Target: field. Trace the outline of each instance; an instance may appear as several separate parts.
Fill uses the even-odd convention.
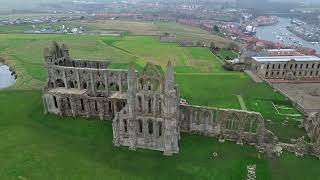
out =
[[[0,123],[0,160],[0,179],[104,179],[108,176],[108,179],[246,179],[246,166],[250,164],[257,164],[257,179],[308,179],[316,180],[320,178],[318,170],[319,161],[312,157],[297,158],[291,153],[286,153],[280,158],[268,159],[256,151],[254,147],[245,145],[241,147],[232,142],[219,143],[216,139],[199,136],[183,134],[180,143],[180,153],[171,157],[165,157],[159,152],[138,149],[137,153],[129,151],[125,148],[117,148],[112,145],[112,132],[111,123],[105,123],[98,121],[90,121],[80,118],[63,118],[52,115],[43,115],[43,109],[40,90],[5,90],[0,93],[0,106],[1,110]],[[212,157],[212,152],[218,152],[218,157]]]
[[[196,42],[200,41],[208,44],[213,41],[220,47],[227,47],[230,43],[235,41],[228,40],[204,30],[194,27],[179,24],[175,23],[165,22],[159,22],[137,21],[111,20],[99,20],[95,21],[76,21],[72,22],[60,23],[69,26],[80,27],[78,26],[84,27],[85,33],[95,33],[101,31],[113,31],[126,32],[131,35],[144,35],[157,36],[162,35],[165,33],[171,33],[177,35],[177,40],[190,41]],[[27,25],[11,25],[7,26],[0,26],[0,33],[22,33],[27,30],[31,30],[33,26]],[[9,18],[4,16],[0,16],[0,18]],[[237,43],[239,46],[243,46],[243,44]],[[44,24],[42,25],[36,25],[39,26],[44,26],[48,24]]]
[[[165,157],[159,152],[140,150],[133,152],[129,151],[125,148],[116,148],[112,146],[112,132],[111,123],[105,123],[98,121],[90,121],[80,118],[63,118],[51,115],[43,115],[43,108],[41,98],[41,90],[45,77],[42,49],[49,45],[50,41],[54,40],[65,43],[69,46],[72,57],[84,59],[89,58],[113,61],[112,68],[127,68],[128,62],[135,62],[136,67],[139,71],[146,62],[150,61],[160,65],[164,69],[168,60],[173,61],[176,80],[181,92],[181,96],[192,104],[224,108],[241,109],[236,95],[243,97],[246,107],[250,110],[262,113],[265,119],[272,120],[267,125],[282,141],[287,142],[291,139],[305,135],[303,130],[298,128],[296,118],[290,118],[292,114],[299,114],[285,98],[265,84],[255,84],[245,73],[231,72],[225,71],[218,60],[209,50],[202,48],[184,48],[172,43],[160,43],[158,38],[153,36],[134,36],[116,37],[94,36],[38,35],[27,35],[9,34],[0,36],[0,55],[5,58],[7,63],[17,71],[18,75],[17,84],[7,89],[0,91],[0,179],[89,179],[102,179],[106,176],[110,179],[246,179],[246,165],[257,164],[257,179],[320,179],[320,175],[318,171],[319,161],[312,157],[297,158],[291,153],[285,153],[282,157],[269,159],[256,151],[254,147],[245,145],[241,147],[231,142],[220,144],[216,139],[199,136],[183,134],[180,143],[180,153],[172,157]],[[213,152],[220,154],[215,158],[211,157]],[[289,121],[287,126],[282,125],[284,120]],[[281,113],[277,112],[282,108]]]

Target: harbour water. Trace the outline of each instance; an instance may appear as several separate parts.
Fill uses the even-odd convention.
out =
[[[279,23],[276,24],[271,26],[258,27],[256,36],[261,39],[270,41],[282,43],[288,45],[293,45],[307,47],[316,49],[318,54],[320,51],[320,42],[319,44],[315,44],[304,40],[292,33],[288,30],[287,29],[288,26],[291,26],[291,19],[287,18],[279,18]]]
[[[0,89],[8,87],[14,84],[15,84],[16,81],[14,76],[10,70],[8,66],[0,63]]]

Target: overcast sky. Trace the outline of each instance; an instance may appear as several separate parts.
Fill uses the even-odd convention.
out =
[[[59,3],[57,2],[74,1],[72,0],[0,0],[0,8],[8,7],[8,6],[17,8],[22,7],[29,7],[35,4],[37,4],[42,2]],[[319,3],[320,5],[320,0],[269,0],[269,1],[286,2],[306,2]],[[106,1],[104,2],[112,1],[116,1],[114,0],[85,0],[88,1],[101,1],[99,2]],[[266,1],[268,0],[254,0],[258,2],[262,1]],[[223,1],[221,0],[211,0],[214,1]],[[231,1],[236,1],[234,0],[228,0]],[[117,0],[120,1],[124,1],[122,0]],[[132,1],[130,0],[125,0],[128,1]],[[229,1],[227,0],[222,0],[225,1]],[[169,1],[171,0],[166,0]],[[196,1],[198,0],[194,0]]]

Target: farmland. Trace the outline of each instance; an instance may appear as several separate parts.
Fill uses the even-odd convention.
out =
[[[242,97],[248,110],[260,112],[266,120],[270,119],[272,123],[266,124],[282,141],[289,142],[291,138],[295,138],[305,135],[302,129],[297,128],[297,118],[290,118],[290,114],[299,114],[286,99],[267,85],[254,83],[245,73],[225,71],[216,56],[212,55],[208,49],[195,47],[189,48],[179,46],[173,43],[160,43],[158,37],[152,36],[133,36],[117,37],[95,36],[43,35],[5,34],[0,36],[0,54],[6,61],[18,74],[18,83],[9,88],[0,91],[0,134],[0,179],[88,179],[86,177],[97,179],[108,177],[112,179],[246,179],[246,164],[257,164],[257,179],[320,179],[318,170],[319,162],[316,158],[310,157],[299,158],[290,153],[285,152],[284,156],[269,159],[256,151],[254,147],[245,145],[241,146],[228,142],[221,144],[214,138],[183,134],[180,143],[181,150],[179,154],[172,157],[164,157],[161,153],[147,150],[129,151],[125,148],[115,148],[112,144],[112,130],[110,122],[92,121],[80,118],[64,118],[52,115],[43,115],[43,108],[41,98],[41,89],[45,80],[45,74],[43,58],[43,48],[49,45],[52,40],[69,45],[71,56],[75,58],[108,60],[112,62],[112,68],[127,68],[127,63],[134,62],[138,71],[148,62],[153,62],[164,68],[168,60],[172,61],[174,65],[175,77],[182,97],[192,104],[223,108],[241,109],[237,95]],[[289,121],[287,127],[282,124],[283,120]],[[220,154],[215,158],[211,157],[213,152]]]

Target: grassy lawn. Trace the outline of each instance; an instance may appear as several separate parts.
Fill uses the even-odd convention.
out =
[[[137,152],[132,152],[123,147],[117,148],[112,145],[112,130],[110,122],[90,121],[80,118],[63,118],[52,115],[44,115],[40,90],[6,90],[0,92],[0,134],[0,179],[104,179],[108,176],[108,179],[227,179],[246,179],[246,166],[252,164],[257,165],[257,179],[308,179],[316,180],[320,178],[317,166],[319,161],[312,157],[297,158],[292,153],[285,153],[283,158],[266,159],[263,155],[259,155],[253,146],[239,146],[232,142],[221,144],[214,138],[183,134],[180,143],[180,153],[171,157],[165,157],[159,152],[138,149]],[[212,152],[218,152],[218,157],[212,158]]]
[[[135,62],[136,69],[141,70],[146,61],[152,61],[164,68],[168,60],[173,61],[176,80],[181,92],[181,96],[192,104],[224,108],[241,109],[236,95],[242,96],[248,109],[262,113],[265,119],[271,119],[272,123],[266,125],[283,141],[288,142],[290,139],[305,135],[304,131],[297,128],[297,120],[289,115],[298,113],[285,98],[265,84],[255,84],[245,73],[229,72],[224,70],[218,60],[213,56],[209,50],[202,48],[184,48],[172,43],[160,43],[157,37],[147,36],[110,37],[96,36],[33,35],[0,35],[0,55],[5,58],[7,63],[18,72],[18,80],[17,84],[5,90],[0,91],[0,179],[89,179],[102,179],[106,177],[113,179],[245,179],[246,173],[246,164],[257,164],[257,179],[320,179],[320,175],[316,168],[304,169],[300,172],[300,162],[315,167],[319,165],[319,161],[312,157],[302,158],[296,158],[291,152],[280,158],[267,159],[261,154],[260,159],[257,152],[252,146],[245,146],[241,147],[230,141],[220,145],[215,138],[187,135],[182,135],[179,154],[169,158],[158,152],[142,150],[131,152],[124,148],[116,148],[112,146],[112,130],[110,122],[90,121],[80,118],[63,118],[51,115],[43,115],[42,111],[41,90],[45,77],[43,57],[43,48],[49,45],[52,40],[65,43],[69,46],[72,57],[84,59],[95,59],[108,60],[112,62],[111,68],[127,68],[129,62]],[[212,152],[218,152],[219,156],[215,158],[211,158]],[[281,125],[285,119],[290,123],[286,126]]]

